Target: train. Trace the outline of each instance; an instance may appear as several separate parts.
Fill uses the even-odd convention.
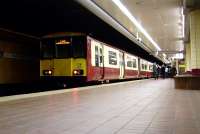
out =
[[[46,35],[41,38],[40,48],[41,52],[40,65],[40,76],[41,80],[51,81],[52,80],[58,81],[63,83],[80,82],[108,82],[112,80],[119,80],[141,78],[148,78],[152,77],[152,71],[153,65],[151,62],[112,46],[112,45],[99,40],[86,34],[82,33],[77,33],[63,32],[61,33],[57,33]]]

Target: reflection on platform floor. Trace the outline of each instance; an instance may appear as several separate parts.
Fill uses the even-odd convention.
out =
[[[3,134],[200,134],[200,91],[196,90],[174,90],[174,83],[172,79],[167,79],[165,80],[147,80],[135,82],[128,82],[128,83],[102,87],[79,91],[75,89],[71,92],[54,95],[43,96],[0,103],[0,133]]]

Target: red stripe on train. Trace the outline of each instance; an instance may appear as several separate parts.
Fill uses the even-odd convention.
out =
[[[125,73],[125,78],[138,78],[139,77],[139,73],[138,70],[127,70],[126,68]]]

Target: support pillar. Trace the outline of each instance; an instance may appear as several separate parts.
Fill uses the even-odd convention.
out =
[[[191,73],[191,48],[190,43],[188,43],[184,46],[186,47],[185,51],[186,49],[186,57],[185,55],[186,59],[185,62],[186,60],[186,72]]]
[[[179,76],[179,62],[177,58],[175,62],[177,73]]]
[[[190,35],[191,51],[191,66],[192,74],[195,75],[200,75],[200,9],[192,11],[190,13]]]

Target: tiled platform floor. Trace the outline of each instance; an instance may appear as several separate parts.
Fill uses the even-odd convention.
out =
[[[81,91],[73,90],[73,92],[55,95],[45,96],[0,103],[0,134],[200,134],[200,91],[194,90],[177,90],[173,89],[173,80],[168,79],[166,80],[147,80],[135,83],[131,82],[119,85],[102,87]]]

